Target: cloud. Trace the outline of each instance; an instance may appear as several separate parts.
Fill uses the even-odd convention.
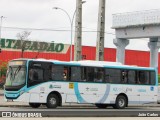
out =
[[[61,29],[65,29],[70,30],[70,26],[69,21],[66,14],[63,12],[59,10],[55,10],[51,9],[54,7],[58,7],[62,8],[68,12],[68,13],[71,17],[71,19],[76,8],[76,0],[0,0],[0,16],[2,15],[6,17],[8,17],[7,18],[3,20],[3,26],[21,27],[34,28],[40,28]],[[159,9],[160,0],[106,0],[106,25],[105,27],[107,32],[115,33],[113,29],[111,29],[112,25],[112,14],[117,13],[119,13],[137,11],[153,9]],[[96,31],[97,29],[98,12],[99,0],[86,0],[86,2],[83,6],[83,30],[88,31]],[[47,41],[51,42],[51,41],[67,43],[70,44],[70,32],[66,31],[66,32],[44,31],[35,31],[31,30],[32,32],[30,38],[38,40]],[[83,35],[83,42],[82,40],[83,45],[96,45],[97,33],[95,32],[85,32],[81,35]],[[22,31],[23,30],[19,30],[7,29],[3,28],[2,31],[2,37],[9,38],[14,38],[15,40],[17,33]],[[148,48],[143,46],[148,43],[146,41],[142,41],[140,42],[135,40],[135,44],[134,45],[132,40],[131,44],[126,48],[129,49],[136,49],[145,50]],[[115,38],[115,36],[110,34],[105,34],[105,47],[116,47],[113,43],[113,38]]]

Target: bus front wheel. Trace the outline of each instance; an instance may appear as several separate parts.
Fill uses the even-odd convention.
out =
[[[116,102],[113,106],[113,108],[118,109],[122,109],[126,107],[127,105],[127,100],[125,96],[121,95],[119,95],[116,100]]]
[[[95,104],[97,108],[101,108],[104,109],[109,105],[105,104]]]
[[[59,104],[60,101],[58,96],[55,94],[50,94],[47,99],[47,105],[46,103],[47,108],[56,108]]]
[[[39,103],[29,103],[29,104],[32,108],[36,108],[40,107],[41,104]]]

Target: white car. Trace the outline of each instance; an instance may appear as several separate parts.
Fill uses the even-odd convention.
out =
[[[160,85],[158,88],[158,98],[157,103],[160,104]]]

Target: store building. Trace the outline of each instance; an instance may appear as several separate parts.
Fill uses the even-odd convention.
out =
[[[1,50],[0,57],[0,64],[4,63],[2,62],[7,62],[13,59],[20,58],[21,58],[22,54],[22,47],[21,47],[22,45],[24,50],[23,57],[24,58],[38,58],[53,59],[65,61],[69,61],[70,59],[70,46],[69,44],[57,43],[52,43],[33,41],[24,41],[9,39],[2,39],[1,42],[2,52]],[[148,67],[149,65],[150,55],[149,51],[140,51],[130,50],[126,50],[125,63],[127,65],[134,65]],[[87,46],[83,46],[82,49],[82,59],[85,60],[95,60],[96,52],[96,47]],[[115,62],[116,60],[116,49],[114,48],[105,48],[104,53],[104,60],[107,61],[111,61]],[[159,69],[159,74],[160,72],[160,67]],[[72,49],[73,51],[74,54],[74,49]],[[73,48],[75,47],[73,46],[71,47]],[[72,56],[73,58],[75,57],[73,56]]]

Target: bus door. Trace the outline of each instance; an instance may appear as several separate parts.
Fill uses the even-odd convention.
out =
[[[64,66],[63,73],[63,78],[66,82],[67,80],[67,83],[64,90],[66,91],[64,91],[66,95],[66,97],[65,102],[68,103],[77,103],[77,99],[75,91],[76,84],[75,84],[79,77],[78,75],[79,73],[79,67],[76,67]]]
[[[35,61],[37,62],[31,62],[29,63],[28,74],[28,81],[27,85],[28,89],[28,93],[30,94],[30,100],[28,101],[33,102],[39,102],[43,101],[46,102],[45,97],[48,94],[44,94],[46,93],[45,85],[41,83],[44,83],[49,80],[50,74],[49,76],[50,72],[49,69],[50,63],[46,62],[39,62]]]

